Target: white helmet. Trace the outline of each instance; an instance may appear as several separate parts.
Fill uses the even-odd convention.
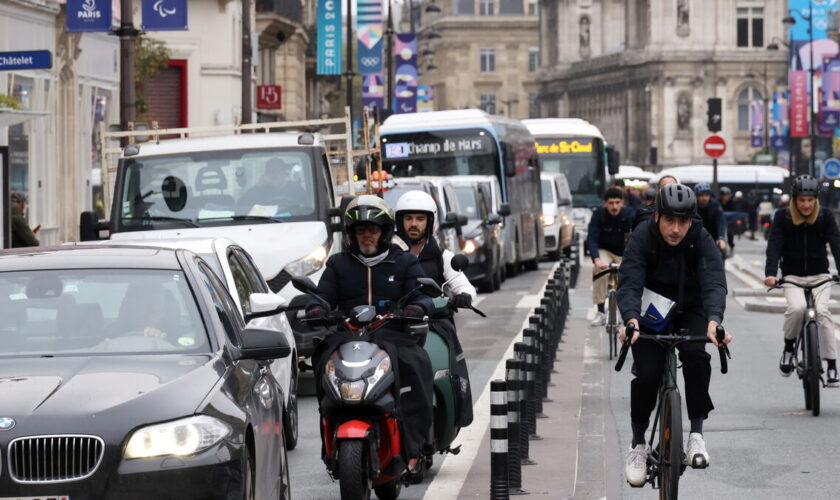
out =
[[[736,191],[734,197],[737,199],[743,198],[743,192],[741,191]]]
[[[782,204],[788,204],[790,201],[790,195],[785,193],[781,195],[780,200]]]
[[[401,235],[405,236],[405,230],[402,223],[402,215],[406,213],[426,213],[431,219],[427,227],[427,233],[426,237],[431,237],[433,233],[437,230],[438,220],[438,213],[437,204],[433,198],[426,192],[418,190],[413,190],[407,192],[400,197],[396,204],[395,213],[397,225],[397,233]]]

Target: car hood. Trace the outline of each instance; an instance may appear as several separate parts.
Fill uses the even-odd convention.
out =
[[[215,237],[229,238],[245,249],[252,257],[266,280],[271,280],[289,263],[308,255],[327,240],[327,227],[322,221],[305,221],[303,222],[269,223],[191,228],[183,228],[167,230],[139,231],[132,231],[112,234],[110,239],[115,242],[122,240],[148,240],[152,246],[154,240],[159,239]]]
[[[0,417],[11,417],[16,419],[16,429],[25,429],[30,421],[34,424],[28,432],[63,432],[61,422],[71,420],[77,423],[102,421],[151,422],[194,414],[203,400],[224,374],[218,356],[207,355],[155,355],[34,358],[6,359],[0,363]]]

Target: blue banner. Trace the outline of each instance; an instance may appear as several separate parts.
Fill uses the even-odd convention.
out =
[[[44,69],[52,68],[52,56],[50,51],[46,50],[40,50],[38,51],[4,52],[0,52],[0,71],[9,70],[21,70]]]
[[[68,32],[107,32],[111,30],[112,16],[112,5],[111,0],[67,0],[67,6],[66,27]]]
[[[379,40],[373,48],[369,48],[362,44],[358,45],[359,60],[358,63],[358,72],[363,75],[372,74],[378,74],[383,72],[383,41]]]
[[[318,0],[317,11],[317,75],[338,75],[342,73],[342,23],[341,0]]]
[[[397,34],[394,55],[396,64],[395,85],[395,98],[396,102],[395,113],[412,113],[417,111],[417,99],[416,92],[418,83],[417,66],[416,34],[408,33],[406,34]]]
[[[827,29],[829,25],[830,21],[829,17],[834,15],[838,9],[838,0],[788,0],[788,7],[795,22],[790,31],[791,39],[797,41],[805,41],[809,40],[809,28],[813,26],[813,40],[819,40],[828,38]]]
[[[357,28],[358,50],[358,73],[363,74],[377,74],[382,72],[382,53],[384,32],[382,21],[382,0],[357,0]]]
[[[142,25],[144,30],[151,31],[167,31],[188,30],[187,0],[143,0],[142,9]]]

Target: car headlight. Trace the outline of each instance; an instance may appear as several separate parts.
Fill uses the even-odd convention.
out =
[[[124,457],[128,459],[145,458],[164,456],[185,456],[195,454],[212,446],[228,436],[231,432],[230,427],[222,421],[208,415],[198,415],[178,420],[149,426],[138,429],[131,436],[124,452]]]
[[[542,217],[543,221],[543,225],[546,226],[550,226],[554,224],[556,219],[557,218],[553,215],[545,215]]]
[[[341,396],[345,401],[356,402],[361,401],[365,390],[365,384],[364,380],[357,380],[355,381],[342,381],[340,387],[340,392]]]
[[[464,253],[469,255],[475,253],[480,247],[484,245],[484,236],[480,233],[475,236],[467,239],[463,249]]]
[[[377,383],[391,370],[391,360],[389,356],[385,355],[379,363],[376,368],[373,375],[367,378],[367,388],[365,392],[365,395],[369,394]]]
[[[328,251],[326,242],[304,257],[287,264],[283,269],[292,276],[306,276],[314,273],[322,267],[328,256]]]

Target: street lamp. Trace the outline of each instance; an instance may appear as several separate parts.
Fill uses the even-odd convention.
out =
[[[814,98],[816,93],[814,77],[815,73],[813,50],[813,12],[811,0],[809,0],[809,15],[807,16],[800,11],[790,10],[788,16],[783,19],[784,26],[790,30],[796,25],[796,20],[792,15],[795,11],[802,19],[808,23],[809,45],[809,84],[810,88],[809,103],[810,108],[809,113],[810,120],[809,127],[809,139],[811,147],[811,153],[809,167],[809,174],[814,176],[815,168],[816,136],[816,122],[815,103]],[[791,51],[793,47],[791,43]]]

